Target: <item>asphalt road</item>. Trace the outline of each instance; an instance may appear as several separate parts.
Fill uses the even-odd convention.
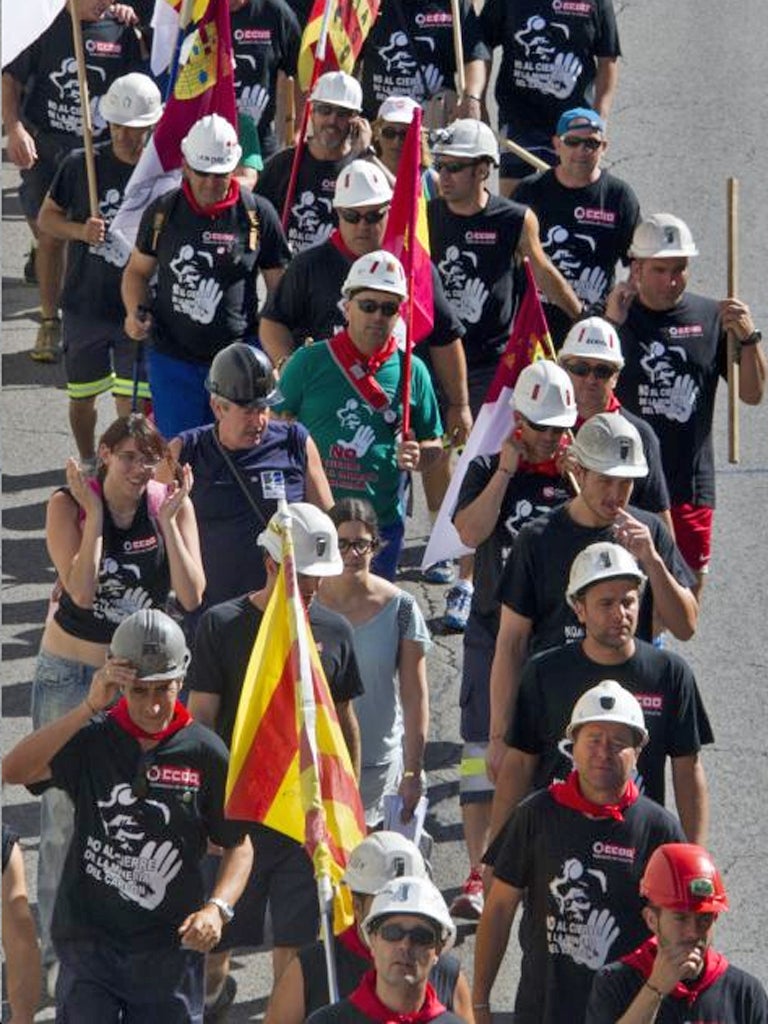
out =
[[[764,12],[760,0],[725,6],[706,0],[615,0],[624,50],[620,89],[609,128],[611,141],[605,165],[633,184],[645,212],[669,210],[688,220],[702,253],[693,263],[691,288],[715,296],[725,295],[725,180],[732,174],[740,179],[740,295],[751,304],[758,325],[767,326],[765,168],[768,163],[763,66]],[[716,419],[718,506],[712,574],[705,593],[698,635],[682,650],[695,669],[716,731],[716,744],[705,753],[712,803],[710,846],[725,875],[732,908],[718,924],[718,944],[731,960],[768,984],[768,960],[761,931],[766,901],[768,754],[766,746],[765,555],[762,515],[768,504],[767,408],[741,411],[741,462],[727,465],[725,437],[725,388],[721,388]],[[43,530],[46,499],[63,478],[63,462],[74,450],[68,430],[62,368],[37,365],[28,358],[36,327],[36,292],[20,283],[28,236],[18,208],[16,172],[3,162],[2,403],[0,407],[3,484],[3,750],[29,730],[30,682],[53,577],[45,551]],[[429,657],[432,718],[428,763],[437,881],[450,898],[467,874],[458,807],[458,697],[461,657],[460,638],[438,636]],[[259,1020],[269,986],[268,957],[253,953],[235,959],[239,993],[231,1021]],[[416,570],[429,527],[421,505],[410,525],[402,582],[416,593],[434,627],[443,610],[443,588],[423,585]],[[21,789],[4,792],[7,820],[21,832],[34,899],[34,868],[39,831],[38,804]],[[494,992],[494,1006],[509,1011],[516,983],[517,956],[511,953]],[[472,937],[458,951],[471,973]],[[100,424],[110,422],[110,402],[100,404]],[[38,1019],[52,1020],[49,1008]]]

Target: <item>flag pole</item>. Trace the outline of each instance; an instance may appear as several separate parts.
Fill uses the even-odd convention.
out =
[[[411,200],[407,233],[407,245],[405,249],[405,270],[408,283],[408,299],[406,341],[403,363],[402,410],[402,438],[407,439],[410,427],[411,372],[414,330],[413,326],[415,298],[415,250],[419,197],[417,188],[414,188]],[[409,131],[415,134],[415,140],[421,139],[422,110],[418,106],[414,111]]]
[[[459,97],[463,100],[466,87],[464,63],[463,41],[461,27],[461,16],[459,0],[451,0],[452,23],[453,33],[453,40],[456,70],[456,78],[457,90]]]
[[[740,460],[739,384],[740,369],[739,358],[739,347],[733,334],[730,330],[727,335],[727,374],[728,396],[728,459],[730,464],[737,464]],[[737,178],[731,177],[727,179],[727,294],[729,298],[736,298],[738,291],[738,213],[739,183]]]
[[[83,43],[81,22],[77,12],[76,0],[68,0],[68,6],[72,24],[73,41],[76,60],[82,112],[82,123],[90,216],[97,219],[100,213],[99,209],[90,103]]]

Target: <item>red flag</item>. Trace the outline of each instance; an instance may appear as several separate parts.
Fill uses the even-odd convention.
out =
[[[328,43],[321,72],[341,70],[351,74],[364,42],[378,14],[381,0],[332,0],[333,4],[328,30]],[[315,50],[320,34],[326,0],[314,0],[306,27],[303,32],[298,65],[299,84],[304,92],[309,88],[312,78]]]

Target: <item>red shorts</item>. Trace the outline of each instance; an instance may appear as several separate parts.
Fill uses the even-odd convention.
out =
[[[697,506],[689,503],[672,506],[670,511],[674,526],[676,543],[681,553],[692,570],[697,573],[708,573],[709,567],[714,509],[707,506]]]

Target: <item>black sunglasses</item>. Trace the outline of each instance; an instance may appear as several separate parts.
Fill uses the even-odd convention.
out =
[[[380,311],[387,317],[393,317],[399,312],[400,304],[393,302],[379,302],[369,299],[355,299],[356,303],[362,312],[368,314],[374,314]]]
[[[393,140],[397,138],[402,139],[406,139],[408,128],[397,128],[390,126],[383,126],[380,131],[381,136],[389,140]]]
[[[417,926],[409,929],[395,923],[383,923],[378,930],[379,935],[387,942],[399,942],[407,937],[413,945],[427,947],[437,946],[438,939],[434,930],[424,926]]]
[[[369,225],[380,223],[389,211],[389,206],[377,211],[369,211],[364,213],[351,209],[341,209],[338,211],[341,218],[346,222],[352,224],[357,224],[362,221]]]
[[[566,371],[580,378],[585,378],[591,375],[596,379],[604,381],[609,379],[617,372],[617,368],[603,364],[593,366],[585,362],[568,362],[564,364]]]
[[[562,136],[561,140],[567,148],[585,147],[589,152],[594,152],[601,148],[603,144],[602,140],[589,137],[584,138],[576,136]]]
[[[535,432],[540,433],[544,433],[549,431],[560,434],[564,433],[567,428],[565,427],[547,425],[535,423],[523,416],[523,420],[526,425]]]
[[[313,102],[312,107],[314,112],[322,116],[329,116],[334,113],[340,118],[350,119],[356,116],[356,112],[352,110],[346,109],[329,103],[321,102]]]
[[[476,166],[479,161],[473,161],[468,163],[454,162],[444,162],[439,160],[434,162],[434,169],[438,174],[444,171],[450,174],[457,174],[469,168]]]
[[[371,538],[362,538],[351,540],[343,538],[339,538],[338,545],[340,553],[343,554],[351,550],[358,556],[362,556],[373,550],[377,547],[377,541]]]

